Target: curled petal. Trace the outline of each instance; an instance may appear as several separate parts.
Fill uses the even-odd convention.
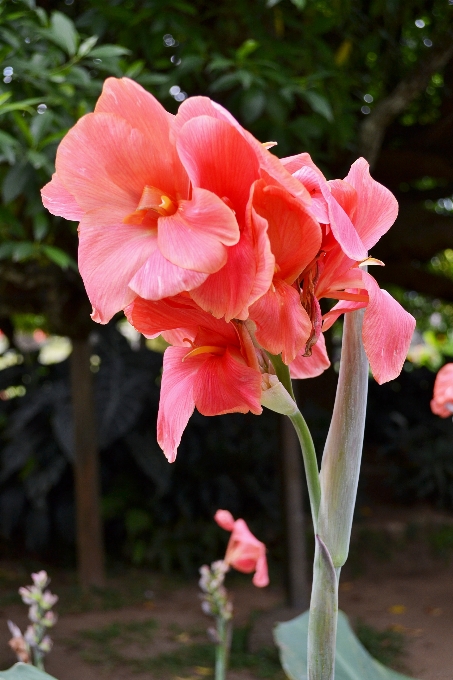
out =
[[[156,244],[156,249],[152,252],[141,267],[137,270],[129,284],[132,291],[136,294],[144,298],[152,300],[157,300],[176,295],[184,291],[188,291],[197,287],[206,280],[208,274],[185,269],[173,264],[163,256]]]
[[[256,570],[252,580],[253,584],[257,587],[266,587],[269,583],[269,579],[267,561],[265,553],[262,553],[258,558],[256,564]]]

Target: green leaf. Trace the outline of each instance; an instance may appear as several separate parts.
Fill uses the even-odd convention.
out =
[[[69,55],[72,57],[76,54],[79,41],[79,36],[75,28],[74,24],[67,16],[60,12],[54,11],[51,16],[51,24],[49,37]]]
[[[31,166],[27,163],[18,163],[10,168],[4,179],[2,187],[2,194],[3,202],[7,204],[14,200],[18,196],[20,195],[33,174]]]
[[[69,267],[78,272],[77,266],[74,260],[65,252],[59,248],[52,246],[46,245],[42,245],[41,248],[42,252],[52,261],[63,269],[67,269]]]
[[[46,99],[34,97],[10,104],[0,105],[0,115],[10,112],[10,111],[23,110],[27,111],[31,113],[36,113],[32,107],[38,104],[43,103]]]
[[[80,46],[77,53],[79,57],[84,57],[91,52],[92,49],[97,42],[98,40],[98,36],[94,35],[86,39]]]
[[[236,57],[238,61],[242,61],[259,47],[259,43],[253,39],[248,39],[240,46],[236,52]]]
[[[9,92],[5,92],[0,95],[0,106],[6,102],[12,95],[12,93],[10,90]]]
[[[13,667],[6,671],[0,671],[0,680],[56,680],[54,677],[28,664],[20,663],[16,663]]]
[[[281,0],[267,0],[266,5],[269,8],[271,8],[275,6],[281,2]]]
[[[384,666],[374,659],[364,648],[354,633],[345,614],[339,610],[336,649],[335,680],[412,680],[407,677]],[[307,680],[307,641],[309,613],[308,611],[290,621],[277,624],[274,630],[275,642],[279,648],[282,665],[287,676],[292,680]]]
[[[130,54],[130,50],[126,48],[116,45],[111,44],[107,44],[94,48],[90,53],[90,57],[97,58],[107,58],[118,57],[124,55]]]
[[[249,90],[244,92],[241,98],[241,112],[244,123],[249,124],[253,122],[259,118],[263,112],[266,105],[266,97],[264,92],[257,90]]]
[[[334,118],[332,110],[330,105],[328,101],[325,97],[314,91],[309,90],[301,93],[301,94],[309,104],[313,111],[321,115],[330,122],[332,122]]]
[[[297,9],[302,10],[305,8],[306,4],[306,0],[291,0],[292,3]]]

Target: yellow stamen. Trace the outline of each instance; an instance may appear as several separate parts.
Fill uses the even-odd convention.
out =
[[[161,203],[156,209],[158,213],[164,216],[171,215],[175,213],[177,209],[171,199],[167,196],[163,195],[161,198]]]
[[[208,353],[219,355],[223,354],[225,350],[225,347],[213,346],[202,346],[194,349],[190,351],[186,354],[182,360],[183,362],[187,359],[201,354]]]

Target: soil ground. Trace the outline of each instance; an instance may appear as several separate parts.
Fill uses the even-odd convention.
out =
[[[340,608],[348,614],[353,625],[367,624],[368,637],[385,653],[385,645],[402,647],[389,657],[389,663],[417,680],[453,680],[453,517],[423,509],[418,511],[381,510],[376,518],[366,511],[366,520],[356,525],[349,564],[344,568],[340,590]],[[74,585],[74,575],[66,572],[53,574],[52,590],[61,596],[57,607],[60,617],[52,637],[55,643],[45,669],[60,680],[200,680],[212,677],[214,652],[205,632],[211,621],[201,612],[196,582],[162,576],[145,570],[130,570],[123,574],[110,577],[107,588],[82,596]],[[274,621],[288,618],[292,612],[284,608],[284,593],[277,574],[267,589],[255,589],[247,576],[230,574],[228,585],[234,599],[236,636],[233,648],[230,680],[283,679],[276,654],[272,647],[271,628]],[[26,625],[26,607],[18,603],[17,586],[31,581],[27,571],[16,563],[0,562],[0,617],[6,625],[0,625],[0,668],[8,668],[15,660],[7,645],[8,635],[6,620],[11,619],[23,629]]]

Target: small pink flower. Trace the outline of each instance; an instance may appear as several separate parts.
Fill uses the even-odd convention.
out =
[[[437,415],[444,418],[453,416],[453,363],[448,363],[441,368],[438,373],[435,381],[433,398],[430,403],[432,412]]]
[[[218,525],[224,529],[231,532],[231,536],[227,548],[224,561],[229,565],[239,571],[245,573],[251,573],[255,571],[253,579],[253,584],[258,587],[266,587],[269,583],[268,570],[266,556],[266,546],[252,534],[243,519],[239,519],[235,521],[230,512],[225,510],[218,510],[215,515],[214,518]]]

